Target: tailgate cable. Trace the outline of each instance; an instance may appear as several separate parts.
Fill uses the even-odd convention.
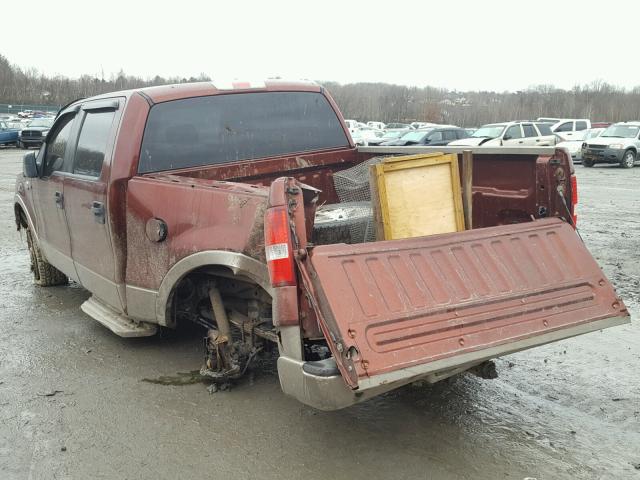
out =
[[[569,223],[573,226],[580,239],[584,242],[584,240],[581,235],[576,224],[573,219],[572,215],[562,191],[563,190],[561,186],[558,186],[556,190],[568,214]]]

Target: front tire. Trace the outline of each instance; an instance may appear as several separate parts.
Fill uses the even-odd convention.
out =
[[[26,231],[27,242],[31,260],[31,268],[34,278],[34,282],[36,285],[45,287],[47,286],[64,285],[68,284],[68,277],[63,273],[50,264],[44,259],[38,246],[34,240],[30,229],[28,227]]]
[[[592,167],[595,165],[595,161],[591,159],[583,159],[582,161],[582,165],[585,167]]]
[[[623,168],[631,168],[634,166],[635,160],[635,153],[631,150],[627,150],[624,154],[622,159],[619,165]]]

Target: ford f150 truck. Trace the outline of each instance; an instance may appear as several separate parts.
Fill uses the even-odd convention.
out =
[[[377,156],[400,154],[392,147],[356,148],[337,106],[322,86],[274,80],[258,85],[237,83],[225,88],[207,83],[154,87],[113,93],[75,102],[62,109],[39,151],[27,154],[16,185],[15,214],[18,229],[25,229],[35,283],[42,286],[65,284],[71,279],[93,293],[81,309],[122,337],[153,335],[158,327],[175,328],[192,321],[206,328],[204,373],[221,382],[239,378],[260,352],[278,348],[278,373],[283,391],[307,404],[323,410],[339,409],[422,378],[434,382],[467,370],[480,368],[491,358],[630,321],[626,308],[574,230],[577,189],[570,159],[562,148],[474,148],[471,230],[400,240],[346,243],[318,233],[316,215],[323,205],[340,203],[332,176]],[[401,153],[435,151],[426,147],[410,147]],[[440,151],[463,154],[461,148],[436,147]]]

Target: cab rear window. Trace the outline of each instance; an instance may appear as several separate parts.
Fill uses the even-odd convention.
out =
[[[144,133],[138,169],[139,173],[146,173],[247,160],[317,150],[348,146],[349,142],[335,112],[322,94],[313,92],[262,92],[258,93],[229,94],[177,100],[154,105],[150,111]]]

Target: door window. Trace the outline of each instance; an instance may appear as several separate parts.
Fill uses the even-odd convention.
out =
[[[524,136],[527,137],[537,137],[538,135],[533,125],[531,124],[524,124],[522,125],[524,132]]]
[[[513,125],[507,129],[505,136],[505,139],[515,139],[522,138],[522,135],[521,130],[519,125]]]
[[[456,135],[456,131],[452,130],[448,130],[443,132],[444,140],[447,141],[452,141],[457,139]]]
[[[100,176],[113,121],[115,114],[115,110],[105,110],[101,111],[87,111],[79,136],[73,169],[72,173],[96,178]]]
[[[571,132],[573,129],[573,122],[565,122],[557,127],[555,131],[558,132]]]
[[[442,132],[438,131],[431,134],[427,137],[428,139],[428,143],[430,143],[442,141]]]
[[[576,121],[576,131],[580,131],[588,129],[586,121]]]
[[[536,125],[541,135],[545,136],[546,135],[552,135],[553,133],[549,124],[545,123],[536,123]]]
[[[65,155],[68,144],[74,117],[76,115],[70,114],[62,118],[54,127],[53,133],[49,135],[44,158],[44,164],[43,177],[49,177],[54,171],[60,171],[69,172],[70,168],[69,161],[65,162]]]

